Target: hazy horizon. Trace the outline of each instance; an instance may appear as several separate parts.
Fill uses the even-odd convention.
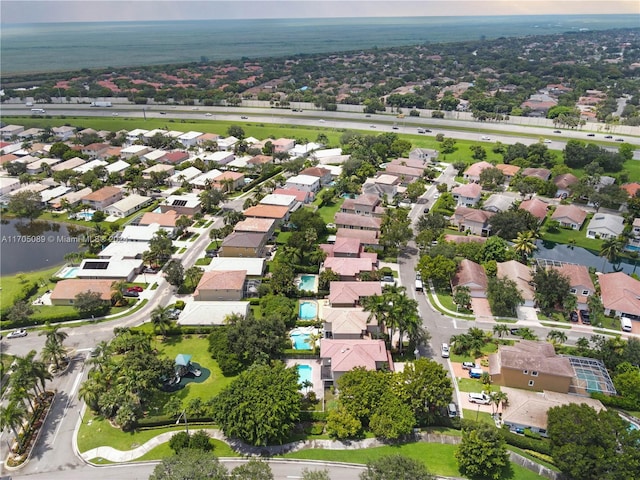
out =
[[[117,0],[106,1],[48,0],[3,0],[0,4],[0,21],[2,25],[51,23],[164,21],[232,19],[300,19],[309,18],[320,19],[343,18],[412,17],[478,16],[587,15],[617,15],[621,14],[640,15],[640,2],[636,0],[593,1],[565,0],[554,1],[546,0],[446,0],[388,0],[384,1],[360,0],[337,1],[331,0],[205,0],[139,0],[135,1]]]

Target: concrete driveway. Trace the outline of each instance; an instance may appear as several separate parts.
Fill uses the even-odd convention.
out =
[[[489,304],[488,299],[484,298],[475,298],[471,297],[471,306],[472,310],[478,321],[492,321],[494,320]]]
[[[517,309],[517,318],[520,320],[532,321],[537,322],[538,320],[536,309],[532,307],[520,306]]]

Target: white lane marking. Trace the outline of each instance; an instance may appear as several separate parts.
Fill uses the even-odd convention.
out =
[[[58,435],[65,417],[66,410],[67,410],[82,378],[83,372],[80,372],[77,377],[73,385],[66,404],[63,409],[62,416],[58,422],[53,438],[51,443],[54,444]]]

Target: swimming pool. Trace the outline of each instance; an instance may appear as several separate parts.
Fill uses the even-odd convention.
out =
[[[298,369],[299,383],[301,384],[306,381],[312,383],[312,367],[308,365],[298,365],[297,368]]]
[[[290,336],[295,350],[312,350],[311,345],[309,342],[310,334],[306,333],[294,333],[290,334]]]
[[[315,291],[315,275],[301,275],[299,284],[298,285],[299,290],[314,291]]]
[[[79,212],[75,214],[76,218],[79,219],[87,221],[92,221],[93,216],[95,212],[91,211],[85,211],[83,212]]]
[[[317,315],[317,306],[315,302],[307,301],[303,301],[305,302],[300,302],[299,309],[299,318],[303,320],[314,320]]]
[[[78,267],[68,267],[62,271],[61,276],[61,277],[66,279],[73,278],[77,277],[78,271],[81,269]]]

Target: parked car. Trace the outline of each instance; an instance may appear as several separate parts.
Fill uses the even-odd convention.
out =
[[[572,322],[578,322],[578,313],[575,311],[571,311],[569,314],[569,320]]]
[[[447,408],[447,413],[449,417],[450,418],[454,418],[458,416],[458,414],[457,407],[455,403],[450,403]]]
[[[394,283],[395,281],[393,275],[383,275],[381,279],[382,282]]]
[[[27,336],[27,331],[24,329],[19,329],[11,332],[7,335],[7,339],[18,338]]]
[[[485,372],[480,368],[476,367],[469,369],[469,377],[478,379],[482,377],[482,374]]]
[[[472,368],[476,368],[476,364],[473,362],[462,362],[462,368],[466,370],[471,370]]]
[[[468,394],[469,402],[473,403],[482,404],[490,404],[491,402],[491,397],[484,391],[480,393],[470,393]]]
[[[589,325],[591,324],[590,320],[590,316],[588,311],[586,310],[580,310],[579,313],[580,319],[583,324]]]
[[[441,347],[441,354],[442,358],[449,358],[450,354],[450,349],[448,344],[447,343],[443,343]]]
[[[218,250],[207,250],[205,254],[206,257],[209,258],[213,258],[218,256]]]
[[[157,273],[157,270],[153,268],[145,268],[143,271],[143,273],[146,273],[153,274]]]
[[[127,290],[130,291],[141,292],[145,290],[142,287],[138,286],[131,286],[133,287],[128,287]]]
[[[100,349],[99,347],[95,347],[91,349],[90,353],[90,357],[94,358],[98,356],[100,353]]]
[[[128,297],[132,297],[136,298],[139,297],[139,293],[135,291],[131,291],[127,290],[123,292],[123,296]]]
[[[511,328],[510,330],[510,334],[513,335],[520,335],[520,329],[518,328]]]

